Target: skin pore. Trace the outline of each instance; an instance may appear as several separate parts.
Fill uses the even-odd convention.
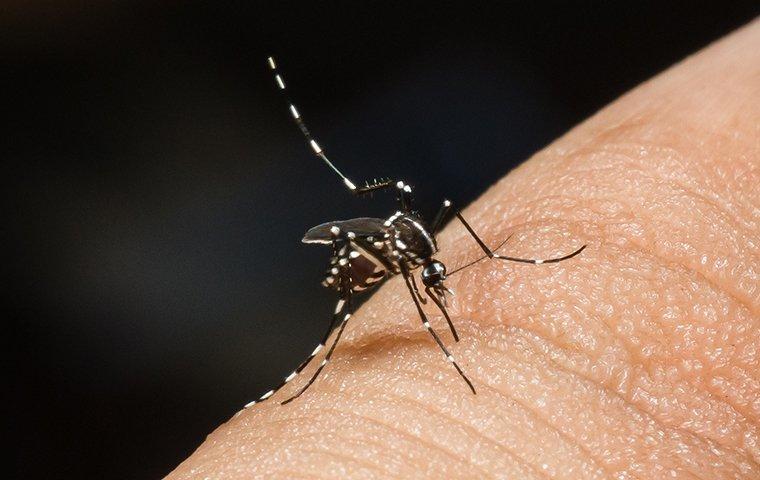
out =
[[[485,260],[447,279],[454,293],[449,310],[462,339],[454,344],[444,320],[431,301],[423,308],[478,391],[473,395],[424,329],[401,277],[389,280],[352,318],[327,370],[301,398],[283,407],[278,403],[297,390],[319,364],[320,356],[303,374],[264,403],[243,411],[213,432],[196,452],[167,477],[173,480],[196,478],[459,478],[656,479],[661,478],[760,479],[760,167],[760,21],[756,21],[628,93],[536,155],[495,185],[462,213],[490,246],[514,234],[499,253],[528,258],[557,257],[588,243],[583,254],[560,264],[538,266]],[[439,237],[440,259],[451,269],[482,254],[460,223],[454,219]]]

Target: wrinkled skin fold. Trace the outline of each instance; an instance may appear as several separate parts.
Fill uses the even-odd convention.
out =
[[[429,303],[424,310],[478,390],[473,396],[423,328],[401,278],[391,279],[354,315],[324,375],[298,400],[282,408],[278,403],[301,386],[297,378],[270,401],[241,412],[219,428],[167,478],[174,480],[197,478],[363,478],[760,479],[760,147],[760,21],[756,21],[633,90],[546,148],[493,186],[463,213],[491,246],[514,234],[500,253],[524,257],[549,257],[589,244],[583,254],[560,264],[536,266],[486,260],[446,280],[454,292],[449,310],[462,339],[455,345],[439,312]],[[452,221],[439,238],[440,258],[452,269],[481,255],[462,226]],[[318,361],[300,377],[309,377]]]

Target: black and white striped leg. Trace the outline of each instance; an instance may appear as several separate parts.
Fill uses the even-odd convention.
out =
[[[448,313],[445,305],[440,299],[435,291],[430,287],[426,287],[425,290],[427,294],[433,301],[435,303],[446,319],[452,334],[456,342],[459,342],[459,337],[452,321]]]
[[[329,327],[321,341],[307,358],[289,375],[276,387],[267,392],[258,399],[245,405],[245,408],[248,408],[267,399],[292,380],[306,368],[310,363],[325,346],[330,335],[340,320],[344,318],[344,313],[347,303],[346,297],[341,297],[338,301]]]
[[[413,288],[416,295],[422,304],[426,304],[427,302],[426,298],[421,295],[419,290],[415,279],[413,275],[410,276],[410,277]]]
[[[431,225],[431,230],[430,228],[431,235],[435,236],[440,228],[442,226],[452,207],[452,203],[447,199],[443,201],[443,202],[441,207],[434,218],[434,220]]]
[[[447,278],[458,272],[465,269],[470,267],[479,262],[485,259],[487,259],[490,257],[487,255],[483,255],[483,256],[475,260],[453,270],[447,273]],[[492,251],[495,252],[502,248],[509,240],[513,236],[511,234]]]
[[[321,341],[307,358],[289,375],[276,387],[262,395],[259,399],[246,404],[244,408],[248,408],[269,398],[286,384],[292,380],[305,369],[316,356],[325,346],[330,335],[338,324],[345,319],[344,313],[351,298],[350,277],[344,274],[335,274],[335,278],[341,283],[340,297],[336,305],[330,324]],[[336,266],[342,264],[349,265],[350,261],[346,239],[342,237],[342,232],[338,229],[331,232],[334,238],[333,244],[333,258],[345,258],[344,262],[336,261]]]
[[[291,115],[313,152],[318,157],[341,178],[344,184],[353,195],[361,195],[388,188],[394,184],[391,180],[374,181],[373,183],[358,187],[348,178],[329,160],[324,151],[316,141],[307,127],[300,113],[294,104],[289,98],[284,77],[278,68],[274,58],[270,56],[267,60],[268,65],[273,72],[276,85],[286,100]]]
[[[447,360],[452,364],[471,390],[474,395],[476,391],[472,383],[456,362],[454,358],[445,346],[436,332],[432,328],[422,308],[420,303],[415,294],[410,279],[410,273],[407,267],[401,261],[400,264],[403,277],[417,309],[423,324],[427,331],[429,332],[445,355]]]
[[[548,259],[528,259],[506,256],[495,254],[491,251],[474,231],[468,223],[457,210],[456,215],[484,252],[488,258],[524,263],[535,264],[555,263],[569,259],[581,253],[588,245],[584,245],[575,251],[567,255],[561,257]]]
[[[316,371],[305,385],[294,395],[281,403],[281,405],[287,404],[299,397],[312,385],[330,360],[334,351],[351,316],[351,309],[352,293],[347,281],[348,288],[346,290],[345,296],[340,300],[338,306],[341,307],[341,315],[343,315],[337,334],[325,357]],[[336,316],[339,309],[336,306]]]
[[[336,305],[332,322],[333,328],[340,320],[340,325],[336,337],[319,367],[307,383],[295,395],[280,403],[284,405],[291,402],[304,393],[314,382],[329,361],[352,313],[352,280],[350,275],[351,267],[351,252],[348,232],[341,232],[339,228],[334,227],[331,232],[334,237],[333,246],[334,256],[338,257],[337,268],[340,285],[339,291],[341,296]],[[329,331],[320,345],[325,345],[329,337]]]

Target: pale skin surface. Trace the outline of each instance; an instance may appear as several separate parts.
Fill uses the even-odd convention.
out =
[[[462,213],[492,246],[514,233],[501,254],[537,258],[566,253],[588,243],[582,255],[555,265],[526,265],[487,260],[450,278],[447,283],[456,293],[450,309],[462,341],[455,344],[431,302],[424,308],[478,391],[473,396],[424,329],[401,278],[391,279],[354,315],[324,375],[301,398],[284,407],[278,403],[297,390],[320,363],[322,353],[308,369],[269,400],[246,410],[221,426],[167,478],[554,478],[563,479],[640,478],[760,479],[760,473],[760,101],[760,21],[756,21],[627,94],[510,173]],[[481,255],[461,225],[454,220],[440,237],[440,259],[452,269]]]

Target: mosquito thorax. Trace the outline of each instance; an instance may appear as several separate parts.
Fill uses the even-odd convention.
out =
[[[433,287],[441,284],[446,278],[446,266],[441,262],[436,260],[432,260],[424,266],[421,276],[424,285],[428,287]]]

